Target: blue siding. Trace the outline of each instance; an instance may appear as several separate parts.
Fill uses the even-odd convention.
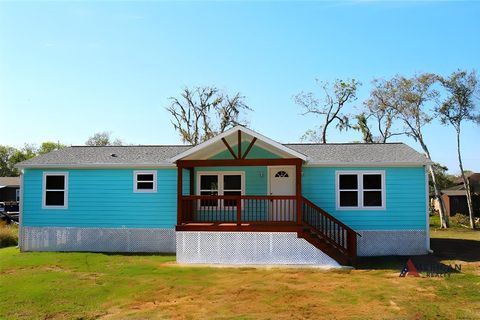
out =
[[[426,207],[425,172],[423,167],[365,168],[303,167],[302,189],[304,196],[346,224],[357,230],[426,230]],[[386,210],[362,210],[336,211],[335,174],[336,170],[385,170],[386,204]]]
[[[173,168],[157,170],[157,193],[133,193],[133,169],[79,170],[57,170],[69,172],[69,190],[68,209],[42,209],[42,180],[44,170],[26,170],[24,176],[24,194],[23,225],[28,226],[98,227],[154,228],[174,228],[176,221],[176,190],[177,170]],[[188,178],[186,178],[184,185],[188,186]]]
[[[42,209],[42,180],[43,170],[26,170],[24,177],[24,194],[23,225],[28,226],[100,227],[153,228],[174,228],[176,221],[176,210],[177,172],[176,168],[157,169],[158,184],[156,193],[133,193],[133,169],[61,170],[69,172],[69,198],[68,209]],[[426,230],[425,172],[423,167],[409,168],[346,168],[324,167],[303,167],[303,195],[348,225],[357,230]],[[385,170],[386,198],[386,210],[371,211],[363,210],[337,211],[335,200],[335,174],[336,170]],[[267,195],[268,169],[264,166],[245,167],[196,168],[194,172],[203,171],[245,171],[246,195]],[[186,169],[183,173],[183,193],[188,195],[189,181],[189,174]]]

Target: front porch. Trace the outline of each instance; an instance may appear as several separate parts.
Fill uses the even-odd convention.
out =
[[[302,198],[301,186],[302,180],[302,159],[292,159],[244,159],[222,160],[177,160],[178,173],[177,226],[193,225],[216,226],[230,226],[234,225],[239,228],[243,227],[283,225],[296,226],[302,226],[302,216],[301,212]],[[218,177],[208,172],[195,177],[195,168],[218,168],[231,167],[242,168],[254,167],[270,167],[274,166],[282,172],[288,168],[292,168],[293,176],[289,178],[293,188],[285,190],[287,194],[275,194],[270,182],[262,182],[269,185],[268,195],[246,195],[245,178],[241,173],[246,169],[240,169],[240,172],[222,171],[222,176]],[[228,192],[222,185],[228,182],[219,180],[233,177],[231,184],[237,182],[239,186],[231,186]],[[183,175],[186,170],[189,174],[188,178],[189,184],[188,192],[185,192]],[[200,179],[205,177],[206,182]]]
[[[283,233],[295,234],[297,238],[304,239],[319,250],[342,263],[349,263],[356,255],[356,232],[302,196],[302,166],[305,160],[305,156],[289,150],[283,146],[249,132],[245,133],[243,128],[220,135],[215,144],[214,150],[207,152],[207,148],[213,148],[210,141],[198,146],[175,159],[177,167],[177,220],[176,229],[179,233],[190,232],[210,232],[213,236],[219,232],[244,232],[250,234],[257,232],[269,233],[277,239]],[[263,141],[262,148],[267,147],[279,154],[277,158],[250,158],[249,153],[258,141]],[[220,158],[214,155],[223,150],[229,156]],[[247,143],[244,153],[241,145]],[[256,168],[253,173],[247,168]]]

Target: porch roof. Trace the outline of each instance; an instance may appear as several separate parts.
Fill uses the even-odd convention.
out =
[[[243,142],[253,142],[257,146],[278,155],[281,158],[298,158],[304,161],[308,159],[306,155],[291,148],[286,145],[277,142],[252,130],[242,126],[236,126],[210,139],[179,154],[175,156],[171,159],[172,163],[178,160],[205,160],[218,153],[225,150],[226,146],[237,146]]]

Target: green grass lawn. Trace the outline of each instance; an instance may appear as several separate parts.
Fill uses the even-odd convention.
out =
[[[466,241],[469,250],[478,251],[463,256],[460,251],[456,256],[455,248],[439,249],[437,254],[424,258],[443,263],[462,263],[462,271],[445,278],[412,277],[400,278],[399,273],[407,258],[379,258],[365,262],[360,269],[323,271],[308,269],[277,269],[182,267],[175,265],[175,256],[147,255],[127,255],[88,253],[21,253],[14,247],[0,249],[0,319],[143,319],[147,318],[162,319],[176,318],[187,319],[207,318],[226,319],[306,319],[311,318],[398,319],[451,318],[480,319],[480,233],[467,230],[442,231],[438,238],[434,225],[432,231],[432,245],[437,241],[447,241],[446,246]]]
[[[457,223],[455,217],[450,218],[451,226],[447,229],[440,229],[440,221],[439,216],[431,216],[430,219],[430,233],[431,238],[452,238],[461,239],[480,240],[480,230],[474,232],[470,229],[462,226]],[[468,226],[468,218],[464,218],[463,224]],[[478,225],[477,228],[480,228]]]

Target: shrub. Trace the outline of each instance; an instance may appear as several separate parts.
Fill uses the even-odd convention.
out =
[[[12,246],[16,246],[18,243],[18,227],[14,225],[7,225],[4,221],[0,221],[0,248]]]

